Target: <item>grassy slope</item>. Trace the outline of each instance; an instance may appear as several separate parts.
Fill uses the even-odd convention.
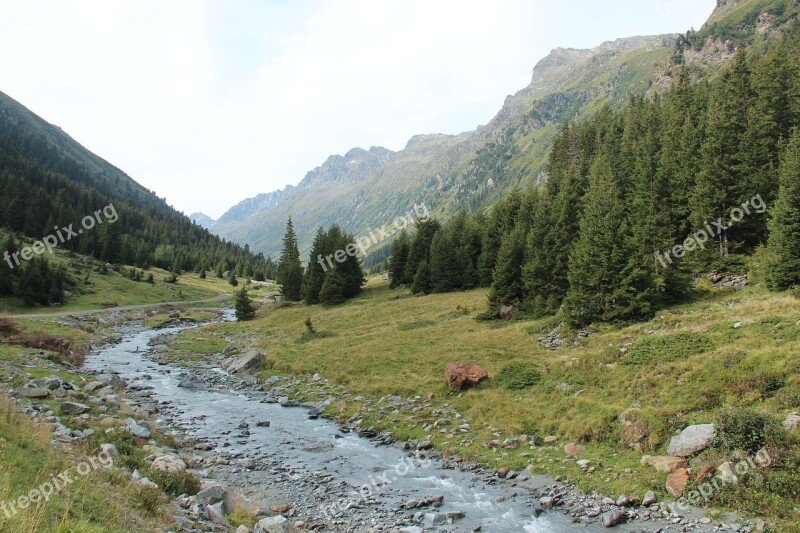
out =
[[[362,296],[341,307],[297,306],[272,307],[251,323],[218,325],[183,334],[183,342],[192,343],[191,335],[220,338],[231,335],[262,338],[254,343],[268,353],[272,373],[320,374],[354,394],[376,399],[387,394],[434,395],[436,401],[447,402],[464,415],[474,428],[468,440],[421,429],[436,416],[393,414],[391,418],[365,413],[365,420],[405,437],[430,438],[442,448],[497,466],[520,468],[531,463],[534,471],[570,477],[586,490],[598,489],[609,494],[655,490],[663,497],[665,476],[639,464],[640,454],[622,441],[617,415],[633,406],[639,406],[649,434],[643,443],[644,453],[665,454],[670,435],[692,423],[714,422],[725,409],[766,409],[779,420],[800,406],[800,300],[792,295],[771,293],[757,285],[740,292],[708,293],[699,301],[665,310],[650,322],[621,327],[602,326],[594,328],[594,334],[560,350],[548,350],[536,342],[557,324],[554,318],[497,323],[478,322],[473,317],[485,309],[486,293],[482,291],[394,299],[407,291],[389,289],[386,282],[373,278]],[[492,376],[510,362],[531,361],[543,372],[541,381],[525,391],[509,391],[491,382],[457,396],[444,386],[443,365],[453,360],[467,360],[484,366]],[[555,435],[561,438],[557,447],[492,451],[480,443],[522,434]],[[791,516],[798,499],[754,503],[735,502],[736,508],[769,516]],[[582,473],[573,461],[565,461],[562,445],[582,439],[589,449],[580,457],[594,460],[603,467],[591,474]],[[303,322],[309,315],[320,335],[309,340]],[[342,416],[349,416],[362,406],[358,401],[340,406]],[[571,386],[568,393],[556,387],[564,382]],[[625,365],[626,358],[643,362]],[[710,451],[708,461],[720,459]]]
[[[61,307],[48,307],[26,308],[18,298],[10,297],[0,297],[0,313],[16,314],[31,313],[31,314],[102,309],[102,302],[113,302],[120,306],[176,301],[184,301],[206,299],[222,294],[232,293],[235,289],[224,280],[216,278],[213,273],[209,273],[204,281],[197,273],[188,273],[179,276],[177,284],[169,284],[163,281],[170,273],[155,267],[143,272],[146,278],[148,273],[153,273],[155,285],[144,282],[135,282],[116,272],[105,274],[99,274],[91,267],[101,264],[93,260],[64,250],[56,249],[55,255],[46,255],[46,259],[51,263],[67,270],[73,279],[77,282],[77,286],[69,289],[74,295]],[[86,292],[89,288],[95,293],[91,294]],[[88,283],[84,282],[88,275]]]

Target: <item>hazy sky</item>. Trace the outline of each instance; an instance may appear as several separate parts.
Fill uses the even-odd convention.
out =
[[[533,65],[555,47],[588,48],[618,37],[679,32],[700,27],[715,6],[715,0],[401,0],[230,0],[0,0],[0,89],[55,125],[185,212],[202,211],[216,217],[242,199],[297,183],[331,154],[343,154],[352,147],[380,145],[398,151],[412,135],[423,133],[458,133],[488,122],[501,107],[505,97],[528,85]]]

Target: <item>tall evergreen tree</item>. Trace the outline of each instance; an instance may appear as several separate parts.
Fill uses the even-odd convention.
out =
[[[771,288],[781,290],[800,285],[800,131],[796,130],[784,152],[780,167],[780,184],[778,198],[771,210],[768,247],[771,257],[768,278],[768,283]]]
[[[526,244],[524,226],[519,226],[504,237],[499,250],[493,275],[492,288],[489,297],[490,308],[498,308],[503,305],[520,306],[524,297],[524,284],[522,271],[525,260],[525,250]]]
[[[392,247],[392,253],[389,270],[390,270],[391,287],[394,288],[409,282],[406,276],[406,266],[410,249],[410,241],[407,233],[404,228],[397,236],[394,241]]]
[[[287,221],[287,227],[286,232],[283,238],[283,250],[279,261],[277,273],[277,281],[282,287],[282,294],[287,301],[298,301],[302,299],[302,290],[303,270],[297,243],[297,239],[293,223],[290,216]]]
[[[330,267],[325,261],[326,254],[333,253],[327,249],[327,235],[321,225],[318,229],[313,242],[303,279],[302,290],[302,295],[306,303],[310,305],[319,303],[319,294],[323,284],[326,272]]]

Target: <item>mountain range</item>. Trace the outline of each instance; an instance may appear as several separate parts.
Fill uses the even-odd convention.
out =
[[[679,68],[686,64],[698,77],[734,56],[737,31],[751,34],[754,27],[763,37],[776,31],[780,21],[766,15],[772,2],[754,0],[721,0],[701,31],[681,34],[624,38],[608,42],[588,50],[557,48],[534,66],[529,85],[506,99],[500,111],[487,125],[456,135],[433,134],[413,136],[398,153],[381,147],[355,148],[343,155],[331,155],[324,163],[307,173],[297,186],[243,200],[210,226],[213,233],[274,257],[279,254],[287,217],[293,216],[301,251],[305,254],[318,227],[337,223],[356,235],[389,222],[416,203],[425,202],[437,218],[446,220],[462,206],[472,210],[488,205],[514,187],[522,187],[545,181],[547,157],[554,138],[563,124],[591,116],[606,105],[617,109],[633,94],[651,93],[669,87]],[[704,41],[684,53],[684,40]]]

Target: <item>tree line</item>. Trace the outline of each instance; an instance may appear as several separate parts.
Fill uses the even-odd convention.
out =
[[[592,119],[563,126],[550,152],[547,183],[527,191],[514,190],[488,210],[460,211],[447,225],[430,219],[417,224],[413,238],[403,232],[394,242],[390,263],[392,286],[409,285],[414,293],[443,292],[489,286],[490,314],[497,314],[502,305],[513,305],[537,316],[562,312],[574,324],[645,319],[665,305],[690,297],[698,276],[711,271],[744,270],[744,258],[765,246],[769,259],[769,285],[780,290],[800,284],[800,40],[795,32],[765,52],[740,51],[716,77],[693,83],[691,70],[684,66],[670,90],[654,97],[632,96],[620,111],[604,107]],[[688,237],[707,228],[718,229],[706,245],[689,248]],[[755,197],[771,209],[750,209],[742,217],[734,210],[755,202]],[[665,262],[663,252],[673,252]],[[739,220],[730,222],[732,211]]]
[[[284,298],[289,301],[305,300],[307,304],[337,305],[360,294],[365,281],[364,272],[359,258],[356,253],[355,240],[353,235],[345,232],[335,223],[326,231],[321,226],[315,235],[306,268],[303,268],[298,248],[296,234],[291,217],[288,218],[286,232],[284,236],[282,253],[276,268],[276,281],[281,285]]]

